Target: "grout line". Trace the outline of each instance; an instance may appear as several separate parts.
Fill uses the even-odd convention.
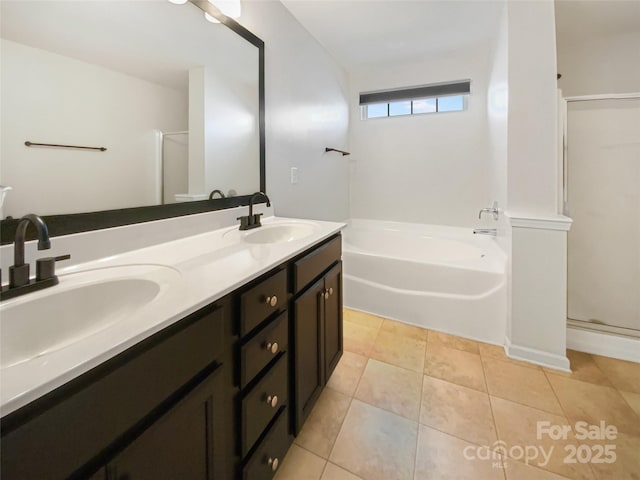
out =
[[[487,376],[482,355],[480,353],[481,359],[481,363],[485,385],[487,389],[487,397],[491,413],[492,421],[494,428],[496,437],[496,441],[501,441],[495,417],[494,409],[488,387]],[[507,480],[507,473],[506,475],[505,461],[507,460],[500,455],[500,459],[502,463],[502,467],[503,479]]]
[[[564,417],[567,421],[568,424],[570,424],[570,418],[566,410],[553,386],[552,382],[550,381],[548,376],[550,373],[543,369],[543,372],[547,381],[550,386],[553,393],[560,407],[563,412]],[[587,465],[589,470],[592,474],[595,479],[601,478],[593,468],[591,462],[588,462]]]

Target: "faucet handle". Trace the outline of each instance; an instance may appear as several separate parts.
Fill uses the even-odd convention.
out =
[[[55,277],[55,263],[58,261],[68,260],[72,257],[69,254],[55,257],[47,257],[41,258],[36,260],[36,281],[46,280]]]

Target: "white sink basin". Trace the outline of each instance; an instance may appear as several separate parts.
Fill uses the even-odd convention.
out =
[[[307,223],[290,223],[284,224],[264,225],[245,234],[243,240],[249,243],[258,244],[284,243],[302,239],[312,234],[317,228],[315,225]]]
[[[61,349],[116,324],[127,320],[142,309],[153,304],[181,275],[173,268],[157,265],[127,265],[60,275],[60,285],[15,298],[0,305],[0,364],[3,369]]]

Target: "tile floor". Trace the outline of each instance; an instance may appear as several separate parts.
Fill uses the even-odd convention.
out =
[[[424,480],[477,480],[640,479],[640,364],[572,351],[568,351],[573,373],[563,373],[508,359],[502,348],[411,326],[355,311],[344,310],[344,355],[278,472],[275,480]],[[591,425],[615,425],[619,431],[615,440],[578,439],[570,432],[565,439],[552,440],[547,434],[537,438],[537,424],[544,420],[551,426],[572,425],[582,420]],[[615,445],[615,463],[598,463],[594,460],[608,458],[608,444]],[[529,453],[528,465],[520,455],[524,450]],[[565,458],[572,453],[576,461],[570,464]]]

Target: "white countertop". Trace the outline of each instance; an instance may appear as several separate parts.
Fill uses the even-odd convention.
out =
[[[0,411],[2,416],[12,412],[120,353],[153,334],[218,299],[341,230],[346,225],[342,223],[269,217],[262,220],[264,226],[279,224],[313,224],[313,232],[297,240],[265,244],[250,244],[242,240],[243,236],[255,231],[240,232],[236,225],[75,265],[58,269],[59,285],[3,302],[0,311],[17,302],[25,302],[49,295],[57,289],[64,289],[80,278],[91,278],[115,267],[149,265],[161,265],[172,271],[171,280],[163,288],[162,294],[148,306],[137,311],[134,317],[113,324],[76,342],[53,351],[43,353],[35,358],[0,369]]]

